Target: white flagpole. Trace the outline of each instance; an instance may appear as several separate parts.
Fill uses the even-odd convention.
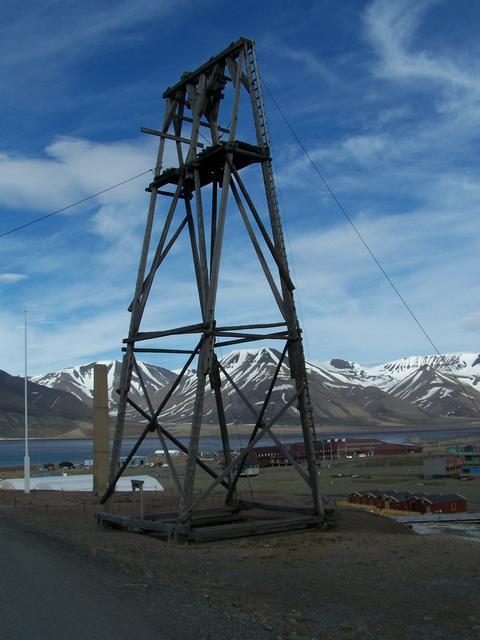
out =
[[[24,334],[24,361],[25,365],[24,388],[24,410],[25,432],[25,445],[24,468],[24,493],[26,494],[30,493],[30,461],[28,445],[28,395],[27,384],[27,312],[25,309]]]

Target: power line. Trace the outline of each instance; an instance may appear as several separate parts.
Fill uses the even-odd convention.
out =
[[[60,213],[83,203],[121,186],[149,173],[153,170],[151,168],[136,175],[130,177],[120,182],[105,188],[95,193],[85,197],[73,203],[67,205],[57,210],[30,221],[30,222],[18,226],[0,234],[0,239],[32,225],[42,221]]]
[[[348,222],[376,265],[419,328],[427,340],[440,358],[444,365],[450,372],[459,386],[467,397],[477,413],[480,413],[480,410],[474,400],[468,393],[465,387],[448,363],[418,318],[376,256],[332,189],[321,171],[311,156],[275,98],[263,79],[262,81],[263,85],[297,143],[310,162],[313,168],[320,178],[326,189],[341,211]]]

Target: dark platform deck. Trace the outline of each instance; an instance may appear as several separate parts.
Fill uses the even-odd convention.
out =
[[[167,185],[177,185],[183,176],[184,192],[193,192],[194,186],[193,170],[198,168],[201,187],[216,182],[221,183],[227,155],[232,153],[232,162],[236,169],[240,170],[252,164],[270,160],[269,152],[261,148],[242,141],[224,142],[208,147],[198,155],[196,159],[180,168],[169,168],[162,173],[147,187],[146,191],[158,190]]]

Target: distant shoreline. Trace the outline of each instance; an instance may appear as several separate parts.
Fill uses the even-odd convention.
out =
[[[342,437],[346,435],[352,437],[373,434],[386,436],[416,434],[431,434],[447,433],[454,438],[456,433],[461,434],[465,432],[480,433],[480,425],[473,425],[463,424],[455,426],[438,426],[426,427],[422,425],[405,427],[381,426],[377,427],[371,426],[343,427],[316,427],[316,434],[318,438]],[[67,433],[65,436],[61,435],[53,436],[29,436],[29,441],[61,440],[66,441],[92,440],[94,434],[73,436]],[[188,437],[190,433],[190,426],[183,423],[176,425],[166,425],[175,437]],[[302,431],[298,426],[278,425],[277,429],[278,435],[295,435],[302,436]],[[229,430],[232,435],[250,435],[253,425],[234,425]],[[200,437],[216,436],[219,432],[219,425],[205,424]],[[25,437],[6,437],[0,436],[0,442],[23,442]],[[123,439],[134,439],[140,435],[140,431],[136,433],[125,433]],[[157,435],[153,433],[146,437],[156,439]],[[110,438],[115,436],[111,431]]]

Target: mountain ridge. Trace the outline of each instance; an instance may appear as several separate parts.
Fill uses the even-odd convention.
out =
[[[480,357],[479,353],[459,352],[439,355],[420,355],[410,356],[367,367],[356,362],[335,358],[325,361],[307,363],[314,415],[320,423],[347,423],[374,426],[380,422],[396,423],[427,422],[433,418],[448,417],[472,418],[477,415],[476,406],[480,407]],[[268,347],[257,349],[241,349],[228,352],[221,358],[222,365],[255,408],[261,405],[271,376],[280,356],[279,352]],[[33,382],[73,392],[91,407],[93,394],[93,363],[33,377]],[[195,393],[196,372],[188,370],[161,416],[168,422],[189,421]],[[152,402],[158,406],[176,376],[175,372],[156,365],[139,362],[139,366]],[[224,380],[225,411],[229,422],[252,422],[255,417],[228,382]],[[278,409],[288,401],[287,392],[293,392],[287,361],[282,366],[269,410]],[[121,361],[102,361],[108,368],[109,402],[111,416],[115,413],[116,397]],[[204,414],[205,422],[216,421],[216,410],[213,394],[207,385]],[[142,400],[141,384],[134,372],[131,393],[136,402]],[[292,405],[282,419],[288,422],[298,421],[297,410]],[[131,408],[126,415],[129,420],[139,419]]]
[[[480,405],[480,354],[464,352],[430,356],[411,356],[368,367],[356,362],[335,358],[328,361],[307,363],[312,407],[316,423],[321,427],[374,428],[409,428],[414,425],[426,428],[432,425],[461,424],[478,417]],[[94,361],[33,377],[28,382],[30,418],[41,432],[69,432],[92,421]],[[244,401],[227,378],[221,375],[227,423],[254,423],[263,402],[280,355],[275,349],[264,347],[259,349],[244,349],[227,352],[221,359],[222,365],[248,402]],[[0,436],[20,434],[23,408],[23,378],[11,376],[5,372],[0,372]],[[174,424],[189,423],[195,397],[196,371],[192,369],[187,371],[161,415],[163,422]],[[152,404],[158,407],[178,374],[160,366],[139,361],[138,367]],[[295,393],[286,359],[282,366],[265,416],[267,420],[279,412],[289,401]],[[122,363],[116,360],[98,362],[107,366],[109,409],[112,424],[116,411],[117,391]],[[215,397],[208,383],[204,403],[204,423],[214,425],[217,421]],[[130,396],[138,404],[147,410],[140,380],[134,370]],[[280,416],[279,425],[299,426],[298,411],[294,403]],[[143,422],[144,418],[129,406],[126,417],[129,424]]]

